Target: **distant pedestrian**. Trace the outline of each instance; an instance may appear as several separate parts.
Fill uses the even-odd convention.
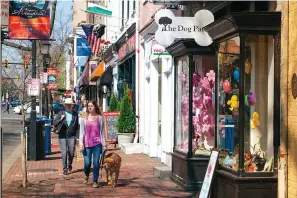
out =
[[[9,115],[9,103],[8,99],[6,99],[5,104],[5,110],[1,113],[3,113],[7,112]]]
[[[80,150],[82,151],[84,158],[84,170],[85,176],[84,183],[87,184],[88,182],[90,171],[92,159],[93,157],[93,187],[98,189],[99,185],[98,183],[99,171],[99,160],[102,153],[106,148],[105,131],[103,119],[101,115],[100,110],[95,100],[88,103],[86,115],[81,119],[80,128],[80,135],[79,140]]]
[[[77,112],[72,109],[73,102],[71,98],[66,98],[64,103],[65,111],[60,111],[57,115],[55,120],[54,121],[54,125],[58,132],[60,148],[62,156],[63,172],[64,176],[65,175],[72,171],[72,164],[74,156],[75,149],[76,139],[78,139],[79,129],[78,116]]]
[[[81,99],[79,103],[78,112],[82,111],[83,107],[84,100],[85,102],[86,100],[86,96],[87,95],[83,94],[81,95]]]

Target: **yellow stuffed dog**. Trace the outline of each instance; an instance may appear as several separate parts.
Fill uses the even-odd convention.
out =
[[[254,129],[260,125],[259,116],[260,115],[256,112],[254,112],[253,115],[252,121],[251,128]]]
[[[238,109],[239,105],[238,97],[236,95],[232,95],[231,100],[230,100],[226,103],[231,107],[229,108],[232,112],[233,109]]]

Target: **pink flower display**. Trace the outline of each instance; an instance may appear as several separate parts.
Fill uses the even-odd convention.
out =
[[[203,87],[205,88],[209,88],[210,87],[210,83],[207,77],[204,77],[201,81]]]
[[[212,93],[213,95],[212,89],[215,83],[215,74],[213,70],[211,70],[202,77],[197,71],[193,75],[193,99],[192,97],[193,105],[193,109],[190,111],[193,113],[192,122],[194,128],[194,132],[197,137],[197,135],[201,138],[205,137],[210,138],[214,138],[214,122],[215,124],[214,110],[215,106],[212,102]],[[182,71],[179,75],[179,79],[183,86],[185,87],[186,93],[182,95],[181,105],[182,109],[182,114],[184,122],[183,123],[183,127],[182,131],[185,133],[189,132],[188,120],[189,112],[189,93],[188,95],[189,85],[186,76]],[[178,145],[181,149],[186,151],[188,147],[188,140],[184,140],[180,145]],[[193,148],[197,148],[198,146],[197,142],[193,138]],[[198,109],[198,115],[195,115]],[[205,141],[202,138],[201,141]]]
[[[186,75],[182,72],[180,72],[178,77],[179,79],[182,83],[187,82]]]
[[[198,72],[194,72],[193,75],[193,87],[197,87],[201,79],[201,77]]]
[[[215,82],[215,72],[213,70],[209,70],[211,71],[205,75],[207,76],[209,81],[214,82]]]

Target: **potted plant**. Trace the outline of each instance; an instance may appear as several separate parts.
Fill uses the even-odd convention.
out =
[[[129,94],[129,89],[126,85],[125,89],[125,93],[120,102],[120,113],[119,117],[117,121],[116,127],[118,131],[118,140],[119,144],[126,143],[132,143],[135,133],[135,118]]]
[[[109,112],[118,111],[118,102],[114,93],[112,93],[110,100],[109,106],[108,109]]]

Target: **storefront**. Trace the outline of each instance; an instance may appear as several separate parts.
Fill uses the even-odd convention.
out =
[[[147,39],[143,43],[143,54],[145,57],[140,69],[141,74],[140,85],[142,88],[139,93],[140,95],[140,103],[141,107],[140,116],[142,118],[140,121],[140,143],[144,145],[144,153],[151,157],[155,157],[160,158],[161,162],[171,166],[171,155],[173,144],[173,102],[172,98],[174,97],[174,73],[172,69],[172,56],[167,52],[163,46],[159,45],[153,37],[143,36]]]
[[[97,66],[97,61],[95,61],[89,60],[91,61],[87,61],[85,65],[79,83],[80,94],[86,94],[87,101],[88,100],[96,100],[96,81],[92,81],[91,78],[91,74],[93,73]]]
[[[132,92],[132,104],[135,112],[135,84],[136,76],[135,72],[136,68],[135,57],[135,47],[136,43],[135,28],[135,24],[131,25],[118,41],[117,41],[115,45],[118,50],[118,71],[117,69],[118,77],[118,97],[120,98],[123,96],[124,90],[125,85],[128,85],[128,87]]]
[[[280,141],[280,45],[281,12],[251,12],[249,13],[231,13],[205,27],[205,29],[213,39],[217,45],[216,86],[217,90],[216,95],[216,127],[215,131],[216,137],[216,146],[220,149],[219,166],[214,184],[212,197],[251,197],[255,198],[262,197],[265,193],[267,197],[277,197],[277,185],[278,157]]]
[[[104,71],[104,67],[105,67],[104,61],[101,61],[95,69],[91,74],[90,79],[91,81],[96,82],[96,88],[97,86],[98,87],[97,85],[99,83],[97,83],[102,75]],[[102,105],[102,101],[103,102],[101,97],[99,97],[99,92],[98,88],[97,88],[95,93],[95,97],[98,104],[101,105]]]
[[[100,95],[100,98],[103,98],[103,111],[107,111],[111,94],[112,93],[114,93],[117,97],[118,93],[117,87],[118,79],[117,71],[118,67],[117,56],[116,52],[117,52],[115,44],[112,44],[106,51],[103,56],[103,59],[105,63],[105,69],[104,74],[103,74],[101,79],[99,79],[98,83]]]
[[[201,47],[192,39],[184,39],[178,41],[166,48],[170,54],[174,57],[174,107],[174,143],[172,157],[172,172],[171,179],[180,185],[186,190],[195,190],[200,189],[203,181],[210,154],[210,150],[215,147],[215,106],[214,102],[215,90],[215,52],[214,45],[207,47]]]

